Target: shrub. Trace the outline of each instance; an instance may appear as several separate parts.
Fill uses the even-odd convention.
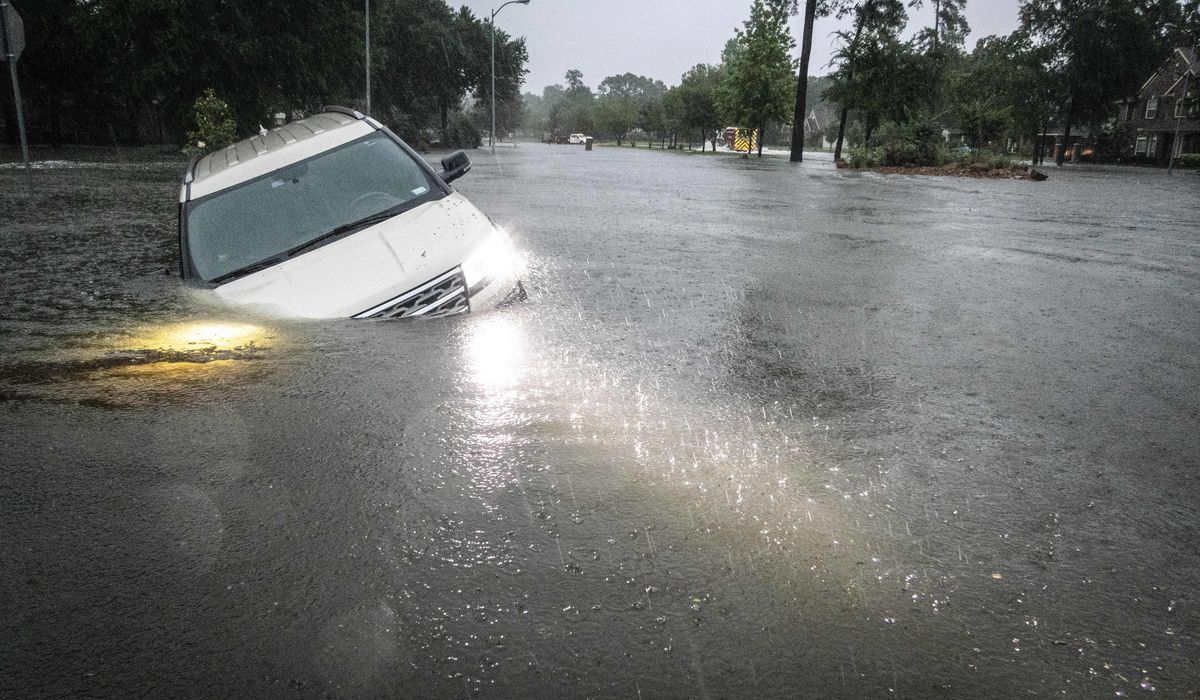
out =
[[[988,151],[979,150],[964,153],[953,149],[941,149],[938,154],[940,165],[957,165],[961,167],[968,167],[979,164],[984,165],[991,169],[1009,169],[1018,162],[1012,155],[1005,153],[996,153]]]
[[[886,125],[880,129],[879,137],[882,144],[882,164],[886,166],[930,166],[939,164],[939,151],[942,141],[937,125],[931,121],[923,119],[917,119],[901,125]]]
[[[1200,168],[1200,153],[1193,153],[1191,154],[1183,154],[1176,159],[1176,166],[1182,168]]]
[[[993,169],[1009,169],[1015,164],[1015,160],[1007,154],[999,153],[994,153],[986,156],[985,162]]]
[[[217,97],[213,88],[208,88],[193,104],[193,118],[196,128],[187,133],[187,143],[182,150],[189,156],[212,152],[227,147],[236,141],[236,125],[233,119],[229,105],[223,100]]]
[[[480,132],[475,126],[469,116],[461,112],[456,112],[449,118],[443,145],[450,148],[473,149],[478,148],[482,142],[482,136]]]
[[[881,164],[881,154],[879,149],[871,149],[863,147],[854,147],[849,150],[849,166],[855,169],[859,169],[875,167]]]

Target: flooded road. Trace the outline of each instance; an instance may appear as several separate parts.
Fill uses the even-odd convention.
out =
[[[1200,693],[1200,414],[1200,179],[1129,169],[1052,169],[1048,183],[844,174],[819,158],[806,164],[531,144],[498,153],[472,152],[475,168],[455,186],[509,231],[529,256],[528,303],[495,312],[423,322],[296,323],[232,312],[179,285],[174,235],[179,162],[70,163],[35,171],[33,203],[21,197],[23,172],[0,169],[0,342],[1,558],[0,695],[579,697],[1179,697]]]

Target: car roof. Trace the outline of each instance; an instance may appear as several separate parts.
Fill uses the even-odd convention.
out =
[[[325,111],[281,126],[243,140],[200,158],[190,167],[185,175],[181,201],[192,199],[233,186],[342,144],[372,131],[377,127],[353,110]]]

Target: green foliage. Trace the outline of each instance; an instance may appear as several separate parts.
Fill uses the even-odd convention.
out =
[[[1010,109],[988,101],[979,101],[961,102],[953,107],[959,127],[968,137],[969,143],[974,147],[979,148],[989,143],[999,140],[1012,123]]]
[[[725,119],[721,111],[719,95],[723,71],[722,67],[705,64],[698,64],[683,74],[678,90],[678,96],[681,106],[681,126],[698,131],[715,144],[715,133],[724,126]]]
[[[934,27],[923,28],[915,38],[916,44],[927,54],[943,55],[947,51],[961,50],[970,31],[965,15],[966,0],[930,0],[935,7],[934,18]],[[919,8],[924,4],[923,0],[910,0],[909,6]]]
[[[999,153],[983,150],[977,150],[967,153],[961,153],[954,151],[943,151],[943,157],[942,164],[952,164],[964,167],[979,165],[985,166],[991,170],[998,170],[1008,169],[1017,164],[1016,158],[1006,153]]]
[[[1026,0],[1020,11],[1022,31],[1030,37],[1034,46],[1045,52],[1044,70],[1052,74],[1058,87],[1053,100],[1065,129],[1077,124],[1098,125],[1107,120],[1116,102],[1132,94],[1158,66],[1172,47],[1163,40],[1164,26],[1183,24],[1182,9],[1175,0]]]
[[[834,76],[834,84],[825,92],[826,98],[857,111],[869,133],[884,121],[907,122],[909,115],[928,109],[932,82],[931,63],[910,44],[903,42],[889,29],[863,31],[857,44],[844,47],[837,56],[843,62]]]
[[[192,102],[209,86],[227,101],[235,121],[247,129],[268,122],[273,112],[312,112],[329,103],[365,107],[363,0],[300,0],[253,2],[218,0],[40,0],[20,5],[32,42],[21,62],[32,113],[47,115],[77,131],[81,140],[135,143],[149,136],[182,142],[191,124]],[[452,10],[445,0],[371,0],[372,109],[377,116],[401,114],[423,128],[443,128],[468,93],[487,104],[490,99],[490,26],[467,10]],[[505,114],[519,118],[519,112],[502,106],[519,100],[527,55],[524,41],[496,31],[497,105],[503,129]]]
[[[890,123],[879,129],[879,137],[881,144],[880,153],[881,163],[886,166],[930,166],[939,164],[938,152],[943,140],[937,125],[929,119],[919,119],[901,124]]]
[[[914,140],[912,130],[887,124],[880,132],[906,133],[911,136],[908,140],[890,135],[887,143],[877,148],[853,147],[848,151],[848,162],[852,168],[861,169],[880,167],[949,167],[969,169],[998,170],[1009,170],[1018,163],[1013,157],[1007,154],[982,151],[963,152],[949,148],[943,143],[931,144],[927,141]]]
[[[545,128],[547,132],[594,134],[595,130],[595,99],[591,90],[583,81],[583,74],[578,70],[573,69],[566,72],[567,87],[556,85],[547,87],[543,93],[543,101],[547,108],[547,119]]]
[[[719,95],[723,111],[733,120],[747,127],[764,129],[769,122],[783,121],[791,115],[796,66],[790,54],[795,45],[788,28],[790,3],[785,0],[754,0],[750,17],[736,34],[734,45],[726,47],[727,61]]]
[[[978,148],[1000,138],[1006,130],[1024,134],[1038,133],[1044,124],[1054,116],[1054,96],[1057,90],[1053,75],[1045,70],[1047,51],[1033,47],[1028,38],[1019,32],[1007,37],[988,37],[980,41],[973,52],[947,76],[947,92],[955,98],[949,107],[949,112],[957,127],[967,134],[972,144]]]
[[[667,87],[660,81],[630,73],[606,77],[598,87],[599,97],[596,103],[595,120],[597,129],[602,135],[615,138],[620,146],[627,133],[638,126],[650,132],[657,132],[662,128],[661,99]]]
[[[1185,168],[1200,168],[1200,154],[1184,154],[1175,159],[1175,163],[1176,167]]]
[[[851,167],[857,169],[876,167],[882,164],[883,158],[881,149],[872,149],[861,146],[850,148],[848,155],[849,155],[848,162]]]
[[[187,133],[187,145],[182,149],[184,153],[190,156],[216,151],[231,145],[237,140],[236,127],[228,104],[217,96],[213,88],[208,88],[194,102],[192,111],[195,128]]]
[[[469,116],[461,112],[456,112],[448,121],[443,145],[450,148],[456,148],[471,149],[480,147],[482,140],[482,135]]]

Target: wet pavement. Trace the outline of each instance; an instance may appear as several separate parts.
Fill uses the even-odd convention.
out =
[[[302,323],[247,316],[179,286],[174,219],[180,161],[143,154],[131,162],[52,165],[34,172],[34,199],[21,197],[23,172],[0,168],[0,452],[0,695],[539,697],[1185,697],[1200,694],[1200,414],[1200,179],[1152,170],[1053,168],[1048,183],[839,173],[820,155],[805,163],[530,144],[492,156],[480,150],[459,189],[509,230],[529,255],[528,303],[484,314],[423,322]]]

